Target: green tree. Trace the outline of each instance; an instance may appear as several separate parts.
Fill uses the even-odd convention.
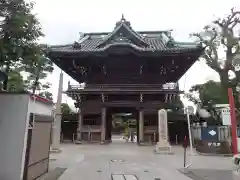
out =
[[[16,71],[12,71],[8,74],[8,78],[7,91],[22,92],[24,91],[26,86],[24,82],[23,77],[20,73],[21,72]]]
[[[62,114],[68,114],[72,113],[72,111],[68,104],[67,103],[63,103],[62,102],[61,107]]]
[[[39,37],[43,36],[41,29],[40,23],[39,22],[31,11],[32,11],[34,4],[35,3],[27,1],[21,0],[1,0],[0,3],[0,67],[2,67],[7,74],[13,69],[21,65],[22,61],[28,59],[35,59],[40,50],[37,41]]]
[[[202,43],[205,48],[205,52],[202,57],[206,61],[207,65],[217,72],[219,74],[222,88],[220,89],[224,92],[222,94],[224,103],[228,103],[227,92],[227,88],[231,87],[235,90],[238,82],[240,82],[240,73],[237,69],[237,64],[236,62],[239,58],[238,54],[240,53],[240,35],[238,32],[237,27],[240,23],[240,11],[237,11],[232,8],[231,10],[231,14],[224,18],[220,18],[212,22],[212,24],[204,27],[204,31],[199,33],[193,33],[192,36],[197,37],[200,42]],[[229,76],[229,71],[234,72],[235,76],[232,80]],[[224,52],[225,50],[225,55],[222,57],[220,53]]]
[[[44,91],[39,93],[40,96],[45,98],[51,101],[53,101],[53,94],[48,91]]]
[[[213,106],[211,105],[219,104],[223,104],[225,100],[223,94],[221,83],[210,80],[211,81],[205,82],[207,83],[195,85],[191,87],[190,92],[187,97],[193,102],[196,104],[200,104],[201,107],[205,107],[210,108]]]
[[[50,59],[46,57],[43,51],[45,50],[45,48],[42,44],[41,46],[41,53],[36,55],[36,58],[34,59],[27,59],[23,60],[24,64],[24,68],[26,71],[26,72],[30,73],[29,77],[28,78],[28,82],[30,86],[29,85],[29,90],[31,90],[34,95],[35,93],[35,91],[38,90],[46,89],[50,88],[50,84],[48,83],[43,83],[42,80],[44,80],[47,76],[49,72],[50,74],[53,70],[53,64],[50,60]]]
[[[219,104],[224,104],[225,102],[225,98],[223,94],[224,93],[222,89],[223,88],[220,82],[218,82],[210,80],[210,81],[207,82],[203,84],[200,84],[192,86],[189,92],[189,93],[186,94],[186,97],[191,101],[195,103],[198,107],[198,108],[207,110],[211,115],[211,117],[207,118],[204,119],[207,120],[208,124],[217,125],[217,124],[221,124],[220,112],[218,111],[216,111],[216,109],[214,106],[214,105]]]

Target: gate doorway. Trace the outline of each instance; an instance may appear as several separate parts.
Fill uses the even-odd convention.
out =
[[[187,121],[182,120],[178,120],[174,121],[169,120],[168,123],[168,129],[169,141],[171,144],[172,145],[179,145],[183,143],[185,135],[188,139],[188,128]]]
[[[70,142],[73,143],[74,141],[75,135],[76,137],[76,132],[78,125],[78,114],[76,113],[72,113],[74,114],[64,114],[62,115],[61,132],[61,141],[62,143],[66,143]]]
[[[139,131],[138,124],[138,112],[135,108],[127,107],[109,107],[111,108],[107,108],[106,127],[106,140],[113,143],[118,142],[133,142],[137,143],[139,140],[139,135],[138,129]]]

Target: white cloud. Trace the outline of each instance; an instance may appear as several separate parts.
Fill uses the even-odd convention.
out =
[[[188,41],[190,33],[199,31],[207,24],[217,17],[221,17],[229,13],[232,7],[236,7],[240,8],[240,0],[234,0],[223,1],[215,0],[186,0],[182,1],[176,0],[169,0],[165,1],[157,0],[150,0],[146,1],[140,0],[123,0],[119,1],[107,0],[90,0],[86,1],[74,0],[35,0],[36,4],[34,12],[36,12],[41,23],[46,36],[41,40],[44,42],[50,44],[60,44],[71,43],[78,39],[79,32],[94,32],[111,31],[114,27],[115,23],[120,19],[122,12],[125,16],[125,18],[131,22],[133,29],[138,30],[159,30],[174,29],[173,36],[180,41]],[[186,73],[187,78],[181,78],[180,83],[181,88],[187,89],[197,83],[201,83],[212,78],[214,79],[218,78],[215,72],[210,69],[202,62],[196,62],[190,70]],[[53,83],[51,90],[54,95],[54,99],[56,99],[58,83],[58,78],[60,71],[57,67],[47,79]],[[69,76],[65,75],[64,78],[64,88],[67,89],[67,81],[70,80],[73,82]]]

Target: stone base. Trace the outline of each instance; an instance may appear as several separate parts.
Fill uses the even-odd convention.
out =
[[[179,172],[183,173],[184,174],[188,174],[189,173],[189,169],[185,168],[181,168],[180,170],[179,168]]]
[[[63,151],[59,148],[51,148],[50,151],[50,153],[61,153]]]
[[[169,143],[167,142],[162,143],[158,142],[155,149],[155,153],[158,154],[172,154],[172,149]]]
[[[233,171],[232,174],[233,180],[239,180],[240,178],[240,172],[238,171]]]
[[[82,144],[82,141],[78,140],[77,141],[76,139],[75,144]]]
[[[102,141],[101,140],[100,145],[102,145],[108,144],[108,141],[104,140],[106,141]]]

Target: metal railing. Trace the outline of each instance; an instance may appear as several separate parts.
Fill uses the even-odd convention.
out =
[[[167,90],[176,90],[177,88],[177,87],[174,83],[173,85],[163,84],[80,84],[78,85],[70,85],[69,84],[68,89],[78,89],[91,88],[96,89],[107,88],[105,89],[111,88],[115,89],[116,88],[123,88],[132,89],[132,88],[136,89],[141,88],[139,89],[146,88],[158,89]]]
[[[216,127],[218,138],[217,140],[220,141],[227,141],[231,140],[231,127],[227,126],[219,126],[217,127]],[[203,127],[199,126],[197,127],[192,127],[192,135],[195,140],[205,140],[201,138],[203,137],[202,135],[204,128],[210,128],[208,127]],[[238,128],[238,135],[240,135],[240,128]]]

